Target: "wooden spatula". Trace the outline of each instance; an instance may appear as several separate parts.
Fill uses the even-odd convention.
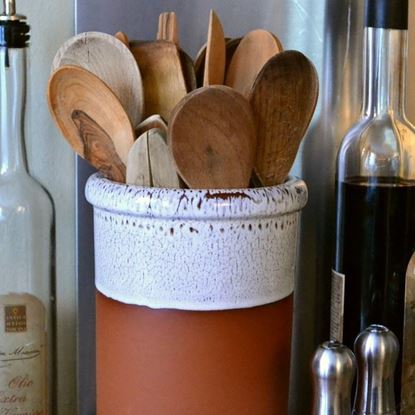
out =
[[[258,76],[251,92],[250,101],[255,115],[257,126],[258,144],[255,171],[263,185],[274,185],[282,183],[286,178],[294,162],[301,141],[308,127],[314,112],[318,96],[318,80],[316,71],[312,63],[301,53],[297,51],[284,51],[273,57],[264,67]]]
[[[219,18],[215,12],[211,10],[210,14],[208,34],[204,72],[204,86],[213,85],[223,85],[225,73],[226,55],[226,49],[225,38],[223,28]]]
[[[241,95],[233,89],[223,86],[212,86],[200,88],[187,95],[174,110],[169,126],[168,142],[172,152],[178,172],[186,184],[192,188],[242,188],[248,186],[255,159],[256,135],[253,115],[248,101]]]
[[[115,37],[105,33],[95,32],[85,32],[71,38],[62,45],[55,57],[52,64],[52,72],[61,66],[68,65],[80,66],[96,75],[112,90],[119,100],[130,118],[131,122],[134,126],[139,124],[143,115],[143,86],[140,71],[137,64],[128,47]]]
[[[258,29],[250,32],[244,36],[235,51],[227,71],[225,84],[235,89],[241,93],[246,97],[248,97],[257,76],[267,61],[276,54],[282,51],[282,47],[280,41],[271,33],[262,29]]]
[[[165,41],[156,41],[152,42],[130,42],[131,50],[140,68],[144,86],[145,118],[155,114],[159,114],[167,121],[169,121],[171,111],[176,105],[187,93],[186,85],[182,71],[179,53],[177,48],[173,43]]]
[[[96,76],[83,68],[74,66],[63,66],[54,72],[49,80],[48,91],[48,100],[50,111],[57,125],[76,153],[87,160],[95,167],[101,170],[111,179],[118,181],[124,181],[125,169],[128,153],[134,141],[134,133],[128,116],[114,93]]]

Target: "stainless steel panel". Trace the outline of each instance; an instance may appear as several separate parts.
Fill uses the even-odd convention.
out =
[[[296,292],[296,304],[293,361],[291,414],[302,415],[310,411],[311,381],[309,373],[310,359],[317,345],[328,337],[329,292],[333,231],[335,158],[342,135],[360,111],[361,88],[363,0],[171,0],[125,0],[116,2],[109,0],[77,0],[77,31],[97,30],[113,33],[123,29],[131,39],[149,39],[155,37],[159,12],[174,9],[178,14],[181,42],[185,50],[194,55],[206,38],[209,8],[213,8],[219,13],[228,36],[237,37],[251,29],[262,27],[273,31],[280,37],[286,49],[298,49],[311,58],[317,68],[321,82],[319,106],[292,173],[305,178],[310,190],[310,200],[302,218],[300,254]],[[78,162],[78,229],[79,253],[78,262],[80,333],[79,378],[80,415],[95,414],[93,374],[93,322],[91,318],[94,292],[92,282],[93,268],[91,212],[83,197],[84,183],[90,171],[83,162]]]

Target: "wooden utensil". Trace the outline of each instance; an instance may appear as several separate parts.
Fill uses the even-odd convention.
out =
[[[167,125],[166,123],[160,115],[156,114],[149,117],[140,123],[136,130],[136,136],[139,137],[145,132],[155,128],[161,131],[163,135],[167,137]]]
[[[107,177],[113,180],[122,182],[125,178],[125,167],[129,150],[134,142],[134,133],[128,116],[114,93],[96,76],[83,68],[74,66],[62,66],[51,75],[48,86],[48,101],[50,111],[59,129],[75,151],[82,157],[89,161],[96,168],[102,170]]]
[[[198,53],[195,59],[194,63],[194,67],[196,76],[196,81],[198,87],[203,86],[205,65],[206,53],[207,44],[204,44]],[[234,38],[236,39],[225,38],[226,46],[226,56],[225,75],[228,68],[234,53],[242,38]]]
[[[274,185],[284,182],[293,164],[301,141],[308,127],[314,112],[318,96],[318,80],[317,73],[312,63],[301,53],[297,51],[286,51],[275,55],[264,67],[258,76],[251,92],[250,101],[256,117],[258,141],[255,169],[256,173],[264,186]]]
[[[241,93],[246,97],[248,97],[257,76],[267,61],[276,54],[282,51],[282,46],[278,39],[271,33],[265,30],[259,29],[250,32],[244,36],[235,51],[227,71],[226,76],[225,84],[235,89]]]
[[[121,31],[118,31],[114,36],[119,40],[126,46],[129,47],[129,39],[125,33]]]
[[[224,33],[222,25],[218,16],[212,9],[210,14],[207,45],[206,52],[206,57],[204,71],[204,86],[213,85],[222,85],[224,82],[226,58],[226,46]]]
[[[192,188],[242,188],[248,186],[255,159],[256,137],[255,126],[252,111],[248,102],[242,95],[230,88],[223,86],[211,86],[201,88],[190,93],[178,104],[172,115],[168,131],[168,140],[178,172],[187,185]]]
[[[158,27],[157,40],[164,40],[172,42],[178,46],[179,46],[179,37],[178,30],[177,17],[175,12],[164,12],[159,15],[159,22]]]
[[[154,114],[160,114],[165,120],[169,121],[171,111],[176,105],[187,93],[186,86],[182,71],[179,53],[177,48],[173,43],[165,41],[156,41],[152,42],[131,42],[131,50],[141,70],[144,87],[145,115],[146,118]]]
[[[128,157],[127,170],[127,183],[136,185],[157,187],[166,188],[180,188],[180,182],[166,142],[166,138],[160,130],[156,129],[151,129],[142,134],[136,141],[131,149]]]
[[[82,67],[98,76],[114,93],[118,98],[130,118],[133,125],[138,125],[142,118],[143,114],[143,86],[140,71],[137,64],[128,47],[115,37],[108,34],[96,32],[86,32],[73,37],[66,41],[58,51],[53,61],[52,66],[53,71],[62,66],[67,65],[73,65]]]

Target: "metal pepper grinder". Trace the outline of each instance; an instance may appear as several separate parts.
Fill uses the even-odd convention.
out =
[[[390,330],[383,326],[379,325],[372,325],[357,336],[355,343],[355,352],[358,364],[358,380],[357,389],[353,411],[353,415],[397,415],[394,388],[394,375],[399,352],[399,343],[397,338]]]
[[[312,415],[350,415],[351,411],[351,391],[356,371],[356,360],[351,350],[340,343],[333,341],[329,341],[320,345],[314,355],[312,362],[313,389],[314,393],[313,406]]]

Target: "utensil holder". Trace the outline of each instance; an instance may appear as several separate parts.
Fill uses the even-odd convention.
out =
[[[292,317],[292,301],[300,211],[307,202],[307,188],[303,181],[293,178],[278,186],[254,189],[215,190],[161,189],[116,184],[95,173],[86,185],[86,198],[94,207],[95,266],[97,297],[97,415],[153,415],[167,414],[172,415],[251,414],[262,415],[287,413]]]

